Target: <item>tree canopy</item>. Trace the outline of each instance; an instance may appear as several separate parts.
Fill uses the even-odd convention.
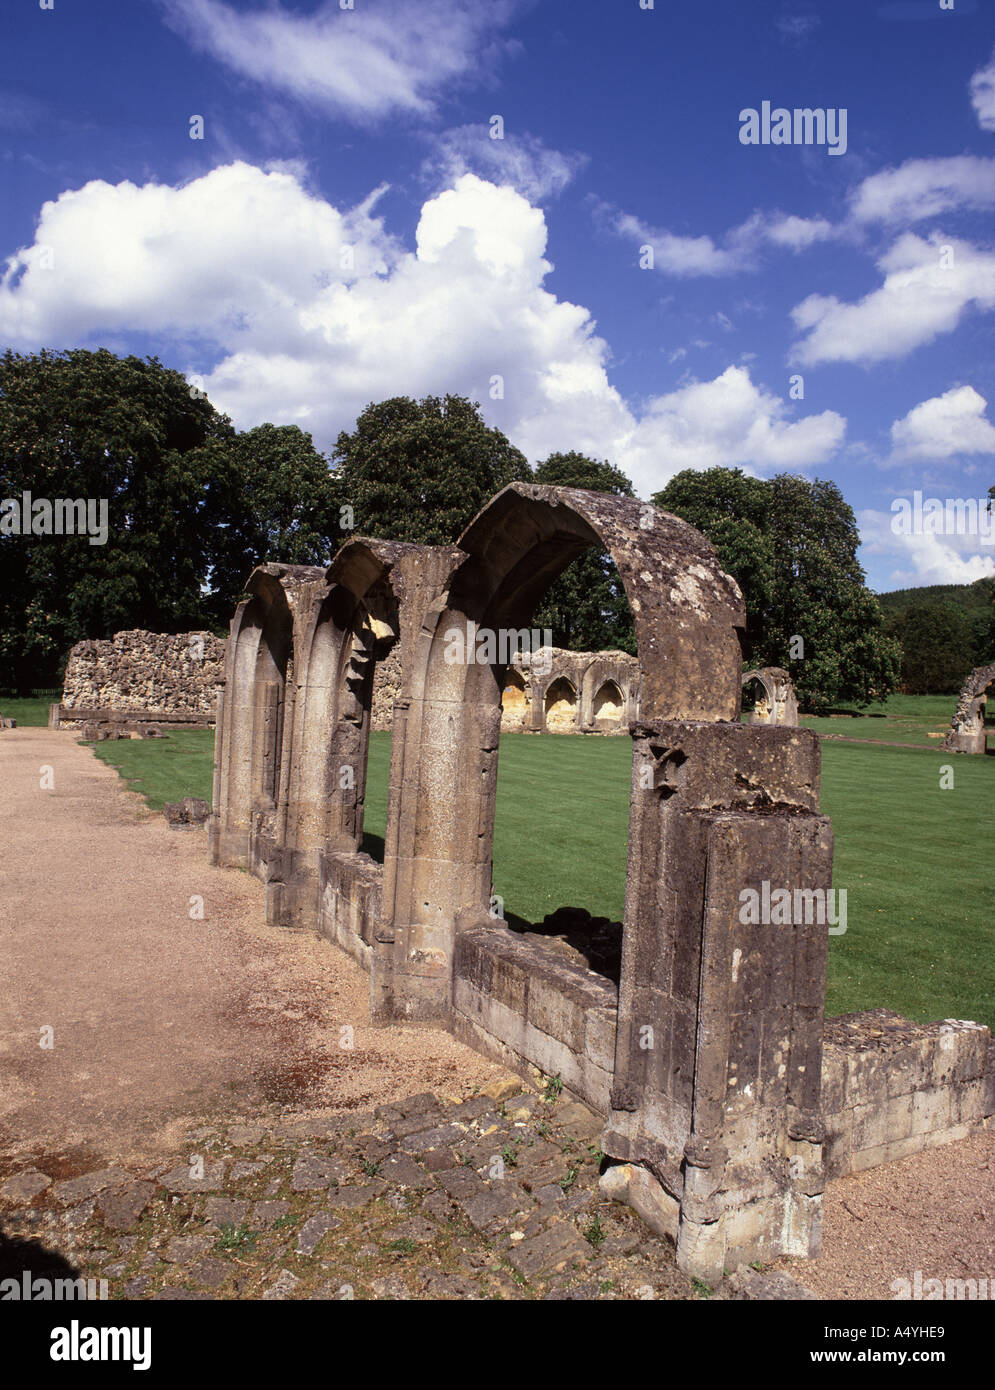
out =
[[[860,540],[854,515],[835,483],[783,474],[767,480],[746,477],[740,469],[713,468],[700,473],[688,470],[676,475],[652,501],[701,529],[715,544],[724,568],[736,578],[744,595],[748,616],[743,656],[752,665],[779,665],[790,672],[803,709],[820,710],[844,703],[866,704],[894,690],[899,674],[900,647],[885,631],[882,610],[868,587],[856,554]]]
[[[592,651],[612,648],[636,654],[635,632],[630,607],[617,569],[605,548],[593,547],[570,564],[551,586],[533,618],[535,626],[552,631],[553,645],[573,650]],[[635,496],[632,484],[622,471],[605,461],[598,461],[577,452],[553,453],[536,467],[534,478],[535,483],[606,492],[629,497]]]
[[[90,544],[91,536],[0,532],[0,658],[5,682],[22,689],[54,681],[73,642],[136,627],[169,633],[199,627],[224,631],[252,565],[269,558],[322,563],[339,542],[335,498],[325,461],[299,428],[265,425],[242,434],[180,375],[153,358],[119,357],[104,349],[21,355],[8,350],[0,359],[0,499],[87,499],[108,504],[106,544]]]
[[[334,451],[335,481],[340,503],[352,508],[355,533],[423,544],[452,544],[487,501],[510,481],[530,481],[531,471],[524,455],[498,429],[485,425],[478,404],[460,396],[447,395],[443,398],[429,396],[417,402],[405,396],[367,405],[352,432],[341,431]]]

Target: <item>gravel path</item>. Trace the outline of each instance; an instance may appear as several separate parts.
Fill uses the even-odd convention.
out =
[[[208,865],[204,831],[173,832],[69,731],[23,728],[0,734],[0,1148],[80,1147],[126,1158],[172,1139],[192,1117],[222,1118],[271,1102],[349,1110],[419,1091],[457,1092],[507,1074],[441,1031],[372,1028],[369,1021],[367,976],[341,952],[317,937],[282,932],[263,923],[263,885],[244,872]],[[354,1049],[340,1047],[344,1024],[355,1028]],[[190,917],[194,897],[203,898],[203,920]],[[52,768],[53,789],[41,788],[44,767]]]

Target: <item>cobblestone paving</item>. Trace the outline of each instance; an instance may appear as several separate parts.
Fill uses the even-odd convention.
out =
[[[147,1170],[92,1158],[85,1164],[52,1154],[0,1166],[0,1278],[24,1268],[44,1274],[60,1256],[83,1278],[106,1279],[110,1299],[686,1299],[710,1295],[677,1270],[671,1245],[651,1233],[629,1209],[600,1200],[598,1190],[600,1121],[582,1105],[550,1088],[541,1095],[503,1080],[466,1099],[416,1095],[372,1112],[327,1118],[280,1114],[243,1124],[193,1129],[173,1159]]]

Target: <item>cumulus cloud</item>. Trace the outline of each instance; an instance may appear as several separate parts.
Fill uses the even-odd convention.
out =
[[[854,304],[843,303],[834,296],[811,295],[791,311],[797,328],[809,333],[795,345],[794,360],[804,365],[828,361],[873,362],[903,355],[956,328],[967,308],[995,309],[995,255],[935,233],[927,241],[907,232],[877,262],[885,277],[881,286]]]
[[[337,0],[329,0],[307,15],[274,4],[246,10],[217,0],[163,0],[168,20],[193,46],[258,84],[356,121],[367,122],[400,113],[429,114],[443,86],[484,73],[502,47],[495,36],[519,8],[519,0],[492,0],[485,5],[466,0],[365,0],[353,10],[341,10]]]
[[[987,64],[973,74],[970,84],[970,98],[980,127],[986,131],[995,132],[995,49]]]
[[[995,557],[989,552],[983,553],[978,536],[895,534],[892,528],[894,514],[873,509],[865,509],[856,513],[864,550],[867,555],[885,556],[895,565],[887,577],[892,587],[916,587],[935,584],[967,584],[995,574]]]
[[[980,210],[995,206],[995,159],[970,156],[957,156],[948,158],[912,159],[895,168],[886,169],[863,180],[851,197],[852,216],[859,222],[913,222],[936,216],[955,209]]]
[[[756,213],[716,242],[709,236],[690,237],[655,228],[633,215],[602,207],[599,214],[618,235],[636,242],[640,247],[649,246],[653,252],[653,268],[676,277],[719,276],[757,270],[764,247],[773,246],[798,253],[817,243],[839,235],[839,230],[824,218],[808,219],[779,212]]]
[[[917,404],[903,419],[894,421],[891,428],[894,460],[936,460],[969,453],[995,453],[995,429],[985,416],[987,401],[971,385],[964,385]]]
[[[527,133],[520,135],[506,133],[502,139],[492,139],[488,125],[469,125],[445,131],[438,140],[435,150],[423,165],[423,175],[438,187],[450,187],[465,173],[474,173],[493,183],[512,186],[532,203],[541,203],[560,194],[587,162],[587,156],[576,153],[565,154],[547,147],[539,138]]]
[[[533,461],[561,448],[612,458],[647,495],[682,468],[732,462],[758,467],[803,467],[828,459],[841,440],[846,422],[832,411],[794,421],[783,401],[754,384],[744,366],[651,400],[640,414],[628,407],[608,377],[609,350],[585,307],[559,300],[545,289],[547,228],[544,213],[515,191],[468,174],[423,205],[413,250],[397,243],[376,215],[376,192],[357,208],[341,211],[303,187],[293,168],[267,172],[236,162],[181,186],[90,183],[43,206],[35,243],[12,257],[0,284],[0,334],[21,347],[101,342],[108,333],[143,332],[172,342],[192,367],[210,359],[197,384],[244,429],[264,421],[301,424],[325,450],[372,399],[453,391],[481,401],[485,412]]]
[[[832,456],[843,441],[847,421],[833,410],[792,422],[785,401],[754,384],[746,367],[732,365],[712,381],[694,382],[649,401],[638,423],[625,440],[623,454],[629,475],[646,493],[661,484],[654,479],[662,464],[669,476],[682,469],[746,464],[761,469],[796,469],[815,465]]]

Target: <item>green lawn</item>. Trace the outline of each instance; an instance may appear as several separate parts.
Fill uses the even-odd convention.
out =
[[[835,887],[847,890],[847,933],[830,938],[829,1014],[885,1005],[920,1021],[951,1017],[977,1020],[995,1028],[995,935],[991,835],[995,758],[950,756],[934,745],[927,751],[823,742],[823,811],[832,818],[835,835]],[[536,921],[560,905],[577,905],[619,921],[623,908],[631,743],[624,737],[505,735],[501,742],[495,836],[494,891],[504,899],[505,914]],[[96,754],[138,782],[154,807],[187,794],[210,797],[212,734],[189,732],[154,741],[110,742],[94,746]],[[373,734],[370,747],[365,825],[367,851],[381,857],[385,827],[390,734]],[[930,727],[932,698],[926,696],[923,709],[897,706],[893,716]],[[940,789],[940,767],[954,768],[954,789]]]
[[[0,698],[0,716],[15,719],[20,727],[48,727],[49,703],[54,702],[54,697],[52,701],[46,698]]]
[[[94,756],[118,770],[121,777],[142,794],[153,809],[160,810],[167,801],[177,801],[186,796],[200,797],[210,803],[212,799],[214,735],[211,730],[177,730],[160,739],[134,739],[106,740],[93,745]]]
[[[812,729],[821,734],[839,735],[855,739],[918,744],[925,746],[942,746],[942,738],[931,738],[929,733],[946,735],[957,704],[957,696],[912,696],[895,694],[880,704],[867,707],[864,711],[852,710],[849,715],[814,717],[802,716],[800,722],[803,727]]]

